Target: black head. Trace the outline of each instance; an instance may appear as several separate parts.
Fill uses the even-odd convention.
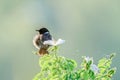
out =
[[[41,34],[45,34],[43,33],[48,32],[50,31],[46,28],[42,28],[39,30],[35,30],[37,31]]]

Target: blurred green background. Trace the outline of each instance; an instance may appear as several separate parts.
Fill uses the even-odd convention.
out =
[[[38,56],[33,54],[31,51],[36,50],[33,45],[32,42],[33,37],[36,33],[35,30],[41,28],[41,26],[44,26],[48,28],[55,39],[61,38],[66,40],[66,43],[60,46],[60,50],[59,55],[61,55],[69,58],[74,59],[80,64],[81,60],[81,56],[89,56],[94,58],[94,61],[97,65],[97,61],[101,58],[111,53],[117,53],[117,55],[113,61],[113,62],[112,66],[116,66],[117,68],[117,72],[114,76],[113,80],[119,80],[120,78],[119,76],[120,72],[120,0],[0,0],[0,80],[30,80],[40,71],[38,63],[39,58]]]

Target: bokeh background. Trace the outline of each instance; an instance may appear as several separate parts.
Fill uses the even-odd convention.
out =
[[[113,80],[119,80],[120,78],[120,24],[120,0],[0,0],[0,80],[32,80],[33,78],[40,70],[38,63],[39,58],[38,56],[33,54],[32,51],[36,50],[33,45],[32,42],[33,37],[36,33],[35,30],[41,28],[41,26],[44,26],[48,28],[55,39],[61,38],[66,40],[66,43],[60,46],[60,50],[59,55],[67,57],[76,60],[79,65],[82,59],[81,56],[89,56],[94,58],[94,61],[97,65],[97,61],[101,58],[111,53],[117,53],[117,55],[113,61],[112,66],[118,67],[117,68],[117,72],[114,76]]]

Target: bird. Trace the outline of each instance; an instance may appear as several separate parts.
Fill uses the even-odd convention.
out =
[[[47,50],[50,46],[49,44],[44,44],[44,42],[48,41],[52,41],[53,40],[52,35],[51,35],[49,30],[48,29],[43,27],[44,28],[39,28],[41,29],[35,31],[39,32],[34,36],[33,41],[33,45],[39,50],[38,53],[41,57],[42,56],[46,54],[49,54]]]

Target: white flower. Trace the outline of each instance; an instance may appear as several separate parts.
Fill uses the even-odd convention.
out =
[[[93,72],[94,70],[95,75],[96,74],[99,72],[99,68],[94,64],[91,64],[90,68]]]
[[[90,61],[94,62],[93,61],[93,59],[94,58],[86,57],[84,58],[87,63]]]
[[[92,61],[92,65],[91,63],[90,68],[96,75],[99,71],[99,68],[94,64],[93,63],[93,58],[87,57],[84,58],[87,63],[90,61]]]
[[[57,41],[51,40],[46,41],[42,44],[46,45],[45,44],[53,46],[56,46],[64,43],[65,41],[66,40],[58,39]]]

